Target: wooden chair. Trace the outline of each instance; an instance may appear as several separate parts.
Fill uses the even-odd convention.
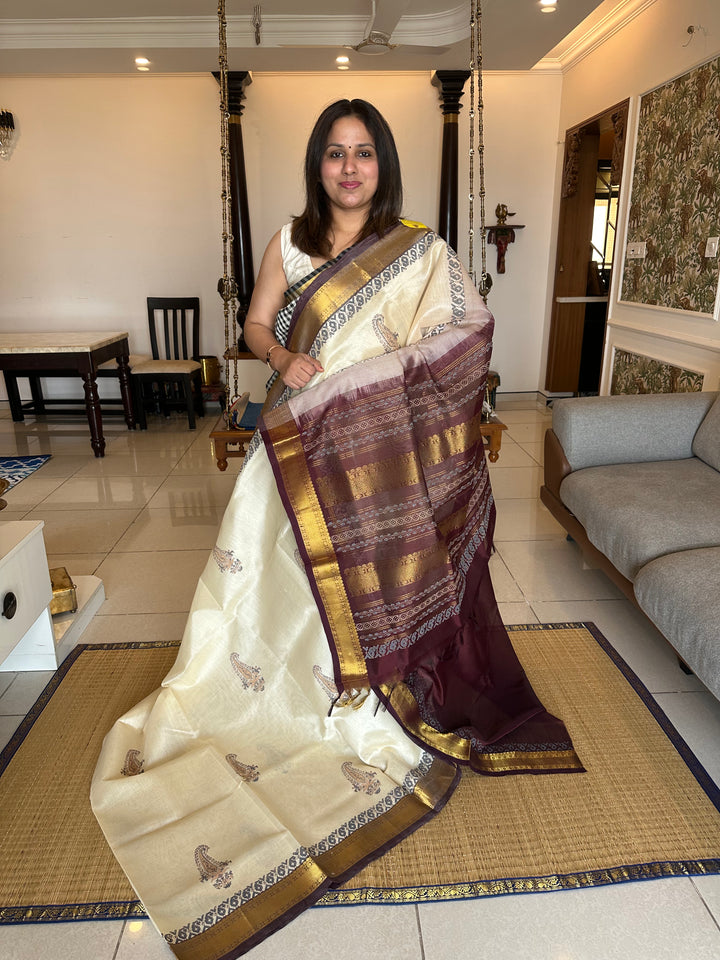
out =
[[[204,416],[201,373],[201,363],[191,358],[199,356],[199,297],[165,298],[147,297],[147,304],[149,329],[153,359],[136,364],[132,369],[131,377],[136,419],[142,430],[147,428],[145,411],[148,405],[167,416],[170,409],[183,409],[187,412],[189,428],[195,429],[195,415]]]

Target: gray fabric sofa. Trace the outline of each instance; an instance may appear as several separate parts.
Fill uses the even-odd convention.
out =
[[[544,480],[540,498],[587,555],[589,561],[600,568],[634,601],[671,643],[683,663],[720,699],[720,394],[711,392],[562,399],[554,402],[552,428],[546,432]]]

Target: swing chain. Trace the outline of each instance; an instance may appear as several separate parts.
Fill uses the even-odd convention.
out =
[[[218,0],[219,48],[218,52],[220,85],[221,175],[223,274],[218,283],[217,290],[223,301],[225,344],[225,396],[224,413],[226,420],[232,400],[239,396],[237,347],[235,337],[231,338],[230,331],[236,331],[238,299],[238,288],[233,272],[233,248],[231,182],[230,165],[231,161],[229,129],[227,31],[225,0]],[[230,394],[230,360],[231,356],[233,360],[233,390]]]
[[[469,273],[483,298],[486,302],[492,283],[492,278],[487,272],[487,261],[485,215],[484,133],[483,122],[484,104],[483,100],[482,55],[482,15],[481,8],[482,0],[470,0],[470,91],[469,164]],[[477,196],[479,200],[481,272],[479,286],[474,266],[474,211],[475,191],[474,176],[477,161],[479,185]],[[477,117],[477,160],[475,144],[475,122]]]

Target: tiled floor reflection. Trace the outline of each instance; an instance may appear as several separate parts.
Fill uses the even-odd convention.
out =
[[[52,453],[54,457],[40,471],[5,495],[8,505],[0,519],[44,519],[48,555],[77,575],[95,573],[104,580],[107,600],[82,637],[84,643],[180,639],[198,576],[211,548],[240,465],[235,459],[223,475],[217,469],[208,436],[216,415],[207,416],[190,432],[183,417],[149,420],[149,430],[128,432],[118,420],[106,426],[106,458],[96,461],[78,421],[12,423],[6,410],[0,413],[0,454]],[[394,960],[716,960],[720,955],[720,876],[628,884],[577,891],[408,906],[320,908],[309,911],[249,954],[259,960],[332,960],[358,956]],[[544,435],[551,415],[529,404],[504,405],[500,397],[498,413],[507,422],[500,458],[490,469],[498,507],[496,549],[490,565],[501,612],[506,623],[594,621],[654,694],[713,777],[720,780],[720,705],[695,678],[683,674],[662,638],[599,571],[586,568],[578,551],[538,499]],[[0,957],[4,960],[168,960],[172,954],[150,923],[110,922],[0,926]],[[50,674],[0,674],[0,743],[8,740],[46,682]]]

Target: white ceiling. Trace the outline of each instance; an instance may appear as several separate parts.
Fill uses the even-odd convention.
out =
[[[217,70],[217,0],[2,0],[0,7],[0,75],[111,73],[136,73],[134,57],[146,55],[154,72],[190,73]],[[366,56],[342,49],[344,44],[358,44],[366,35],[372,19],[372,0],[266,0],[260,4],[262,17],[261,44],[257,47],[252,22],[254,3],[243,0],[226,0],[229,69],[234,70],[283,71],[313,71],[336,70],[335,56],[346,52],[351,58],[350,70],[385,70],[468,69],[470,56],[470,0],[411,0],[391,36],[398,48],[380,56]],[[558,0],[556,13],[542,14],[539,0],[483,0],[483,65],[486,70],[527,70],[568,39],[599,19],[600,14],[628,4],[633,0]],[[446,46],[447,52],[416,53],[409,45]],[[403,0],[378,0],[378,11],[396,7]]]

